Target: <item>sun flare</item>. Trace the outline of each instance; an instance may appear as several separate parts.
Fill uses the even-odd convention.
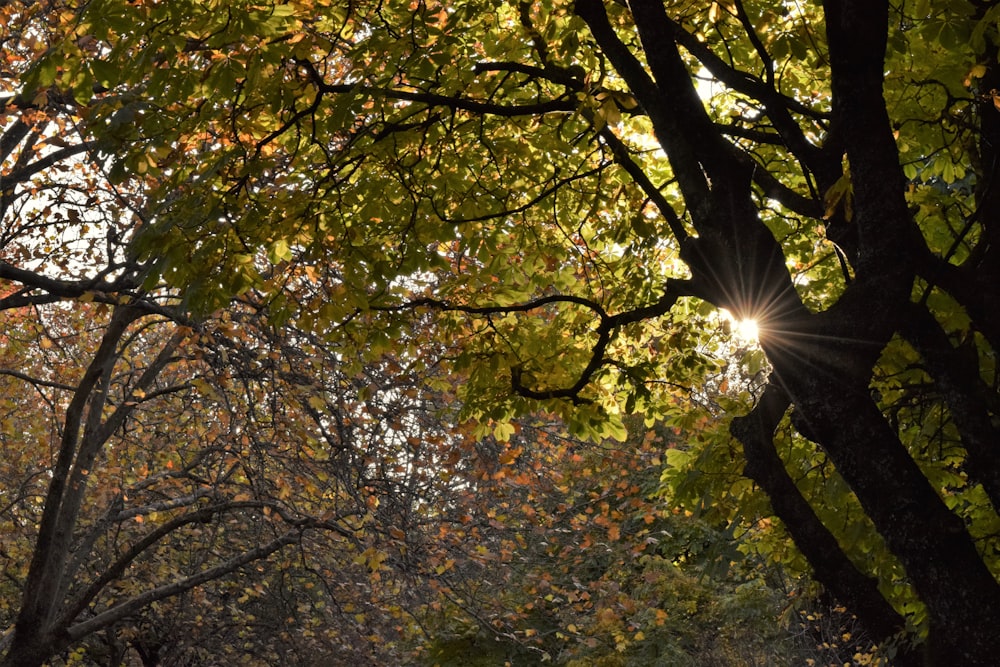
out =
[[[759,333],[758,324],[755,319],[746,319],[735,322],[734,331],[735,335],[747,342],[751,342],[755,343],[759,341]]]
[[[734,337],[745,343],[754,345],[759,343],[759,330],[758,321],[752,318],[738,319],[728,311],[722,308],[721,312],[722,318],[729,323],[731,331]]]

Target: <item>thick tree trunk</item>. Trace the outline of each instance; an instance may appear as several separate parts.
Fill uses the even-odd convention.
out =
[[[41,632],[28,632],[16,631],[8,651],[0,662],[0,667],[41,667],[46,662],[69,646],[68,638],[61,638]]]
[[[795,425],[810,439],[822,445],[901,564],[927,608],[931,623],[929,643],[932,661],[948,660],[950,664],[994,665],[1000,652],[1000,586],[984,563],[961,518],[949,510],[873,402],[868,387],[872,365],[891,336],[904,328],[909,312],[914,269],[926,248],[906,207],[898,154],[882,91],[888,22],[888,3],[868,0],[831,0],[824,3],[830,57],[834,121],[842,133],[851,169],[859,247],[856,280],[838,304],[799,333],[797,354],[772,344],[769,354],[777,374],[795,404]]]

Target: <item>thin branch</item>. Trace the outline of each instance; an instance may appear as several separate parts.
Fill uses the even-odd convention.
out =
[[[226,575],[247,564],[268,557],[273,553],[301,539],[301,530],[289,531],[265,544],[245,552],[209,569],[192,576],[158,587],[115,606],[85,621],[69,627],[66,632],[69,637],[75,641],[125,618],[157,601],[178,595],[198,586]]]
[[[550,65],[543,68],[516,62],[503,62],[489,61],[477,63],[473,66],[473,72],[477,73],[501,71],[524,74],[534,79],[542,79],[565,86],[574,90],[582,90],[584,86],[584,80],[578,75],[582,73],[570,68],[562,68]]]
[[[748,15],[742,0],[736,0],[735,5],[737,16],[747,36],[761,60],[764,66],[765,74],[765,81],[768,86],[773,88],[774,84],[774,62],[767,50],[756,30],[751,19]]]
[[[72,385],[36,378],[22,372],[10,369],[0,369],[0,375],[13,377],[24,381],[36,387],[44,387],[68,391],[73,391],[77,388]]]
[[[506,105],[479,101],[467,98],[424,92],[408,91],[376,86],[366,86],[359,84],[331,84],[324,81],[319,74],[312,69],[314,83],[322,94],[358,94],[400,101],[423,103],[429,106],[445,107],[454,111],[467,111],[479,114],[505,117],[534,116],[557,112],[574,112],[578,107],[579,103],[576,99],[565,96],[534,103],[517,105]]]
[[[611,150],[616,162],[627,172],[654,204],[663,216],[672,234],[679,244],[683,244],[688,240],[689,236],[682,223],[673,208],[660,189],[653,184],[646,172],[632,159],[628,148],[609,127],[605,126],[599,134]]]

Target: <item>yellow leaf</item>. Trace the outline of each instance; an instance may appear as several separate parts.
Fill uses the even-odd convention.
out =
[[[830,219],[836,211],[839,205],[843,204],[845,219],[849,222],[853,216],[853,195],[850,172],[846,169],[845,172],[826,192],[824,198],[825,211],[824,215],[824,219]]]
[[[613,96],[608,96],[602,103],[595,115],[595,128],[600,129],[607,125],[618,125],[621,121],[621,112]]]

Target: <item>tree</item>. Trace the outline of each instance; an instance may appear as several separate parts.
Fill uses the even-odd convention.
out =
[[[776,6],[760,2],[604,2],[340,4],[307,0],[285,3],[130,3],[107,0],[59,9],[59,38],[23,79],[22,108],[69,99],[95,161],[153,203],[128,249],[146,270],[131,287],[172,284],[185,312],[197,321],[243,294],[257,294],[275,327],[290,323],[345,345],[348,368],[393,346],[403,358],[417,358],[429,335],[411,328],[434,314],[437,340],[463,345],[452,366],[468,377],[461,393],[465,414],[502,439],[510,434],[510,417],[546,408],[585,437],[624,436],[620,415],[638,411],[650,421],[684,421],[676,387],[697,392],[719,365],[702,354],[716,308],[758,323],[767,379],[726,400],[728,410],[744,407],[726,435],[700,442],[696,465],[744,474],[770,498],[771,509],[821,582],[881,642],[925,635],[928,661],[990,665],[1000,649],[996,535],[1000,461],[996,454],[998,311],[996,147],[998,140],[997,8],[986,2],[879,2],[844,0]],[[324,292],[298,302],[283,291],[288,268],[324,276]],[[745,486],[714,490],[720,513],[739,505]],[[127,272],[108,272],[100,292],[118,291]],[[690,484],[678,483],[678,502],[694,502]],[[916,660],[902,642],[900,662]]]
[[[279,327],[268,309],[276,293],[242,293],[223,310],[191,318],[180,292],[163,283],[136,249],[137,231],[154,222],[153,178],[138,172],[109,176],[108,150],[125,140],[126,120],[110,121],[101,139],[88,129],[86,100],[105,94],[91,77],[72,90],[24,88],[19,79],[54,75],[44,51],[72,39],[79,8],[57,1],[2,4],[4,87],[0,100],[0,314],[4,344],[0,358],[0,492],[4,573],[0,665],[39,665],[60,656],[73,663],[120,664],[128,653],[148,664],[216,659],[252,664],[316,661],[327,655],[356,664],[395,662],[400,649],[391,642],[403,611],[398,586],[373,587],[415,508],[435,505],[449,485],[426,482],[426,464],[416,456],[407,467],[405,428],[428,441],[436,435],[423,425],[404,364],[387,359],[352,366],[340,345],[308,331]],[[326,301],[331,275],[284,270],[275,277],[287,300]],[[72,43],[90,56],[95,43],[82,38]]]

